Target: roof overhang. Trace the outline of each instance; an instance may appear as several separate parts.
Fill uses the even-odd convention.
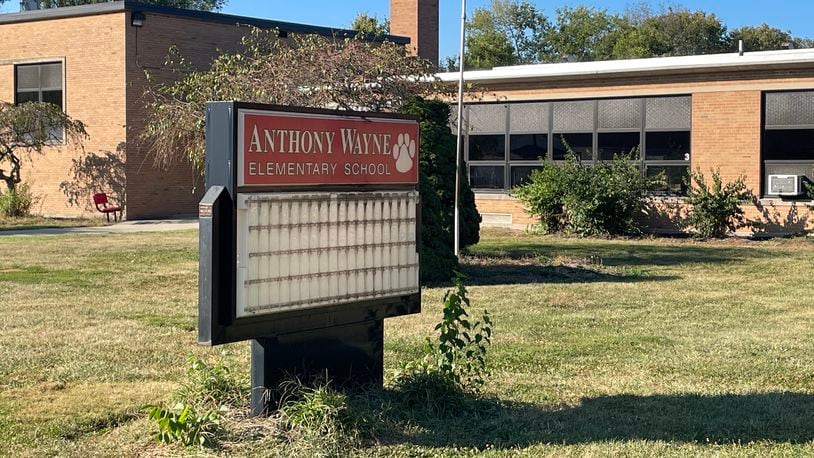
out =
[[[249,25],[261,28],[274,29],[291,33],[314,34],[330,37],[355,37],[360,33],[354,30],[272,20],[210,12],[167,7],[125,0],[76,6],[63,7],[13,13],[0,14],[0,25],[6,24],[30,22],[98,15],[129,11],[135,11],[172,16],[217,23]],[[388,41],[398,44],[410,44],[410,38],[401,36],[389,35],[380,36],[368,35],[364,38],[373,41]]]
[[[612,77],[674,75],[681,74],[804,68],[814,68],[814,49],[748,52],[741,55],[737,53],[604,61],[508,66],[504,67],[497,67],[490,70],[474,70],[463,72],[466,82],[490,84],[543,81],[596,79]],[[447,72],[435,75],[443,82],[457,82],[460,72]]]

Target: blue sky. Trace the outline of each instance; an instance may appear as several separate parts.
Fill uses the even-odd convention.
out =
[[[337,27],[347,27],[357,12],[363,11],[383,17],[389,16],[389,0],[229,0],[224,12],[234,14]],[[700,9],[717,14],[730,28],[745,25],[757,25],[763,22],[790,31],[796,36],[814,37],[814,1],[808,0],[778,1],[719,0],[714,2],[699,0],[669,1],[693,9]],[[460,17],[460,0],[440,0],[440,53],[441,57],[457,54]],[[550,15],[560,6],[584,4],[619,12],[623,12],[627,6],[639,2],[627,0],[611,0],[588,2],[576,2],[557,0],[531,0]],[[469,16],[474,8],[488,5],[490,0],[467,0]],[[17,0],[10,0],[0,7],[0,11],[16,11],[19,4]],[[664,2],[657,0],[650,3],[657,7]]]
[[[230,0],[224,11],[235,14],[259,16],[282,20],[338,27],[349,25],[356,13],[363,11],[383,17],[389,16],[389,0],[268,0],[264,1],[246,0]],[[780,1],[718,0],[714,2],[700,0],[671,1],[669,4],[679,4],[692,9],[700,9],[717,14],[727,26],[757,25],[763,22],[790,31],[796,36],[814,37],[814,1],[808,0]],[[440,0],[440,53],[442,57],[457,54],[460,18],[460,0]],[[622,13],[628,6],[640,2],[628,0],[611,0],[587,2],[579,2],[556,0],[530,0],[551,16],[557,8],[564,5],[588,5]],[[488,5],[491,0],[467,0],[468,18],[474,8]],[[667,2],[657,0],[649,3],[657,10],[658,6]]]

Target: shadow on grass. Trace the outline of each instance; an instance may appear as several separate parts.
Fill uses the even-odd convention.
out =
[[[25,230],[52,229],[63,228],[66,226],[61,226],[57,224],[33,224],[35,225],[16,226],[0,227],[0,232],[5,232]]]
[[[467,276],[466,284],[478,286],[514,284],[555,283],[631,282],[654,281],[669,281],[681,278],[677,276],[643,275],[639,274],[604,272],[599,269],[575,266],[528,264],[523,265],[503,263],[471,264],[461,266],[461,272]]]
[[[515,242],[505,247],[485,245],[472,247],[472,254],[480,258],[495,258],[524,259],[528,258],[562,256],[577,257],[598,256],[606,266],[668,266],[701,263],[725,263],[739,261],[751,258],[771,256],[768,252],[758,249],[747,249],[740,247],[703,246],[686,243],[671,245],[648,245],[645,241],[633,240],[626,244],[616,243],[589,243],[579,244],[551,243],[542,240],[538,242]]]
[[[495,400],[471,400],[471,410],[448,418],[416,418],[409,420],[421,430],[407,435],[398,433],[404,428],[397,428],[391,437],[392,443],[404,443],[432,447],[465,447],[484,448],[488,446],[504,449],[548,443],[581,444],[597,442],[647,440],[706,444],[706,443],[729,444],[768,441],[799,444],[814,440],[814,395],[789,392],[776,392],[735,395],[659,395],[647,396],[621,395],[584,399],[580,405],[556,410],[546,410],[531,404],[502,402]]]

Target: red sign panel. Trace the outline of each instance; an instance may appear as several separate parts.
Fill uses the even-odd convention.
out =
[[[249,109],[238,112],[238,186],[264,186],[338,184],[416,184],[418,179],[419,130],[417,121],[405,119],[367,118],[333,115],[258,111]]]

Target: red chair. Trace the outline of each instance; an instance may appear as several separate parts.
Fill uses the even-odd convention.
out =
[[[93,195],[93,200],[97,210],[102,213],[106,216],[108,222],[111,220],[109,219],[111,212],[114,217],[114,222],[118,221],[120,214],[121,216],[122,208],[119,206],[113,206],[109,204],[108,198],[105,193],[97,193]]]

